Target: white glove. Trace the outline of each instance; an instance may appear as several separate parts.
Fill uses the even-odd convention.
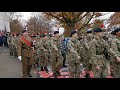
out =
[[[22,57],[20,56],[18,56],[18,60],[22,61]]]
[[[118,63],[119,61],[120,63],[120,58],[118,57],[116,57]]]

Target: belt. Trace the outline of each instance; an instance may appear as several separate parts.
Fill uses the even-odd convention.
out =
[[[103,54],[95,54],[98,55],[105,55]]]
[[[24,49],[32,49],[29,47],[27,48],[23,47],[21,48]]]

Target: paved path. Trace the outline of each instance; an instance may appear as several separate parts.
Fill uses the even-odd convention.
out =
[[[22,66],[21,62],[16,59],[18,58],[14,58],[14,57],[9,55],[9,51],[8,48],[6,48],[0,47],[0,78],[22,78]],[[34,68],[31,73],[33,75],[33,79],[35,77],[34,70]]]

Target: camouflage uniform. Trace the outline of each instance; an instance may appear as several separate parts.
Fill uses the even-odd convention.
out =
[[[14,58],[17,56],[17,49],[18,45],[17,47],[18,43],[18,38],[17,37],[13,37],[13,46]]]
[[[83,66],[85,69],[86,73],[89,73],[87,72],[91,70],[91,68],[89,62],[90,57],[89,48],[89,43],[87,39],[85,37],[82,41],[82,44],[80,49],[80,53],[79,53],[81,57],[81,61],[83,65]]]
[[[90,43],[90,49],[89,47],[91,57],[89,63],[92,64],[92,69],[94,73],[96,79],[97,78],[101,78],[99,77],[106,78],[108,75],[108,71],[107,64],[104,53],[105,51],[104,52],[105,48],[107,52],[108,51],[109,54],[114,56],[114,57],[118,56],[114,53],[116,52],[111,51],[113,50],[109,48],[109,46],[102,37],[98,38],[97,37],[96,35],[95,37]],[[96,69],[96,66],[99,66],[100,68],[101,69]]]
[[[43,38],[40,43],[43,45],[41,45],[40,56],[40,66],[44,68],[46,71],[47,69],[46,68],[48,65],[48,61],[49,47],[49,42]]]
[[[60,43],[61,43],[58,37],[58,39],[53,38],[55,39],[51,39],[50,50],[50,61],[52,66],[52,70],[55,76],[59,74],[60,69],[62,66],[63,60],[60,48]]]
[[[8,47],[9,45],[10,56],[13,56],[14,55],[13,50],[14,52],[13,45],[13,36],[10,34],[7,39]]]
[[[105,53],[105,56],[106,60],[109,73],[109,75],[113,75],[111,73],[112,68],[111,70],[111,59],[112,61],[114,57],[108,53]],[[109,34],[110,33],[105,32],[103,35],[103,39],[107,42],[111,49],[111,45],[112,39],[115,37]]]
[[[69,65],[68,65],[70,76],[70,78],[75,78],[73,77],[78,78],[80,77],[80,59],[78,59],[79,53],[78,55],[79,49],[78,48],[79,44],[77,39],[77,41],[72,41],[70,38],[67,44],[67,60]]]
[[[35,39],[33,43],[35,52],[34,55],[34,68],[39,67],[39,38],[37,37],[35,37]]]
[[[87,30],[87,35],[83,38],[80,40],[81,45],[79,55],[80,53],[81,59],[81,64],[82,62],[84,69],[85,67],[86,77],[85,75],[86,78],[90,77],[89,72],[91,70],[92,66],[89,62],[90,58],[89,45],[90,41],[93,40],[94,36],[92,33],[92,31],[88,32]]]
[[[37,64],[37,68],[38,67],[40,62],[40,44],[41,46],[40,40],[37,40],[34,46],[35,51],[34,56],[34,61],[35,59],[34,64],[35,68]]]
[[[120,63],[116,61],[114,57],[111,57],[111,63],[113,76],[117,78],[120,78]],[[116,36],[113,40],[112,38],[111,47],[113,50],[118,56],[119,58],[120,56],[120,37]]]

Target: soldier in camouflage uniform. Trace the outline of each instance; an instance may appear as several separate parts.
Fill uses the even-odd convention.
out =
[[[113,35],[108,33],[109,32],[104,32],[103,37],[103,39],[107,42],[111,49],[111,42],[114,37],[115,36],[111,36]],[[108,74],[111,75],[110,64],[110,60],[113,58],[115,58],[109,54],[110,53],[105,52],[105,56],[108,69]]]
[[[36,42],[39,42],[39,37],[35,36],[37,35],[32,35],[34,36],[31,36],[33,41],[34,51],[35,49],[34,58],[34,65],[33,63],[34,68],[39,67],[39,55],[38,51],[39,53],[38,43]]]
[[[63,35],[60,36],[61,42],[61,46],[60,44],[61,48],[61,51],[63,59],[63,65],[62,66],[64,67],[68,67],[64,64],[66,64],[66,50],[67,44],[65,39]]]
[[[49,48],[48,61],[49,63],[47,64],[51,65],[50,58],[50,54],[51,48],[50,50],[51,46],[51,43],[53,39],[54,38],[52,34],[49,34],[48,42],[49,44]]]
[[[60,48],[60,44],[61,44],[59,37],[59,31],[55,31],[54,33],[54,37],[55,38],[51,39],[50,54],[50,61],[52,66],[53,76],[56,77],[61,75],[59,71],[60,71],[60,69],[62,66],[63,60]]]
[[[42,37],[41,43],[44,49],[42,50],[44,51],[40,50],[41,54],[40,52],[40,63],[41,69],[46,71],[47,72],[48,72],[47,65],[48,67],[48,62],[49,50],[50,46],[48,45],[50,45],[48,39],[49,41],[48,36],[48,34],[43,34]]]
[[[82,44],[81,42],[82,45],[80,51],[81,61],[83,65],[83,66],[85,69],[86,75],[85,76],[86,78],[90,78],[89,72],[91,69],[91,64],[89,62],[90,58],[89,45],[90,41],[94,38],[93,35],[92,31],[90,30],[88,31],[87,32],[87,36],[82,39]]]
[[[112,66],[114,59],[114,57],[110,55],[109,56],[109,61],[108,59],[109,63],[109,75],[114,76],[114,73],[112,68],[113,64]],[[111,49],[111,43],[114,38],[115,40],[115,35],[114,30],[109,34],[108,43]]]
[[[77,38],[77,31],[75,31],[71,32],[71,34],[69,40],[67,44],[67,55],[68,65],[69,71],[70,75],[69,73],[70,78],[79,78],[80,76],[80,58],[81,58],[78,53],[78,49],[77,44],[78,44],[78,40],[76,40]]]
[[[113,56],[118,60],[120,60],[120,59],[117,55],[109,46],[103,38],[102,35],[102,29],[100,28],[96,28],[94,31],[95,35],[94,39],[90,42],[90,49],[89,47],[91,57],[89,63],[92,64],[92,68],[95,78],[107,78],[108,74],[108,70],[105,56],[104,52],[108,52],[109,54]]]
[[[40,62],[41,56],[41,52],[44,51],[44,48],[41,43],[41,36],[37,37],[37,39],[35,43],[34,44],[35,53],[34,60],[35,58],[34,65],[35,69],[36,67],[40,67],[41,69],[40,65],[41,63]]]
[[[10,56],[13,56],[14,55],[13,50],[13,37],[11,33],[10,33],[7,40],[8,45],[10,53]]]
[[[18,43],[18,39],[16,34],[14,34],[13,37],[13,46],[14,58],[17,57],[17,49],[18,45],[17,47]]]
[[[40,36],[41,35],[36,35],[33,43],[35,51],[34,56],[35,62],[34,60],[34,65],[35,69],[37,67],[39,67],[39,59],[40,61],[39,52],[40,52],[39,48]]]
[[[113,34],[117,35],[111,40],[111,47],[116,54],[120,57],[120,28],[118,28],[114,30],[115,33]],[[111,61],[112,71],[113,77],[118,78],[120,78],[120,62],[114,59],[116,58],[112,57],[110,58],[112,58]]]

